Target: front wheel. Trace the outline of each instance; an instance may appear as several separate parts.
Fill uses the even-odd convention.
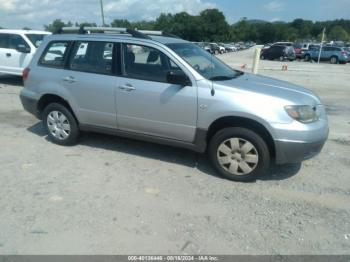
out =
[[[78,124],[76,120],[70,110],[63,105],[58,103],[51,103],[44,109],[43,116],[43,123],[50,139],[53,142],[60,145],[72,145],[76,143],[78,139],[79,135],[79,129]]]
[[[332,64],[337,64],[338,62],[338,58],[336,56],[332,56],[334,57],[331,57],[330,62]]]
[[[270,165],[270,154],[266,143],[260,135],[246,128],[230,127],[221,130],[214,135],[210,141],[208,153],[211,161],[216,170],[224,177],[231,180],[245,182],[253,181],[264,174]]]

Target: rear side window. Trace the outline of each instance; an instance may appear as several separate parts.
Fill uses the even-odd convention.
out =
[[[45,66],[59,68],[63,68],[64,66],[65,57],[68,49],[69,43],[68,41],[56,41],[58,42],[53,42],[49,43],[43,54],[40,59],[39,62],[40,65]]]
[[[112,60],[113,57],[114,43],[106,42],[97,42],[89,41],[87,42],[78,42],[76,43],[71,56],[69,64],[69,68],[72,70],[86,72],[90,73],[105,74],[112,74],[113,65]]]

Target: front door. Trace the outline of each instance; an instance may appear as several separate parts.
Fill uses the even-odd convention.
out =
[[[154,48],[145,46],[130,44],[125,44],[123,47],[123,63],[122,77],[118,78],[118,87],[116,93],[117,116],[118,128],[122,130],[166,138],[190,142],[194,140],[197,118],[197,92],[196,83],[192,83],[192,86],[183,86],[167,83],[166,76],[169,70],[182,70],[162,52]]]

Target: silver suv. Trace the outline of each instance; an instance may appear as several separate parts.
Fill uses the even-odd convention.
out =
[[[77,142],[80,131],[89,131],[106,133],[190,149],[202,153],[207,152],[214,167],[223,176],[229,179],[239,181],[249,181],[255,179],[266,171],[272,161],[279,164],[300,162],[314,156],[320,152],[328,136],[328,124],[324,106],[314,93],[302,87],[289,83],[265,77],[234,70],[203,49],[187,41],[159,32],[144,32],[127,29],[99,29],[94,34],[92,28],[86,28],[78,33],[58,34],[47,37],[39,48],[30,65],[23,73],[25,87],[20,95],[24,108],[42,120],[50,139],[55,143],[62,145],[71,145]]]

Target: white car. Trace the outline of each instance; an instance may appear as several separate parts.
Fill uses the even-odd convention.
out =
[[[17,75],[22,75],[22,70],[28,66],[36,50],[43,40],[44,36],[51,34],[51,33],[43,31],[26,30],[22,30],[0,29],[0,73],[4,74]]]

